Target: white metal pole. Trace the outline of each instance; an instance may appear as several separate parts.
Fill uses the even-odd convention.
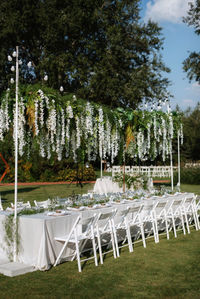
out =
[[[18,54],[18,46],[16,46],[16,92],[16,102],[15,121],[15,179],[14,206],[15,207],[14,212],[14,219],[15,231],[14,250],[14,259],[15,263],[17,259],[17,239],[16,241],[17,235],[17,230],[16,232],[17,226],[17,196],[18,178],[18,89],[19,73]]]
[[[102,172],[102,156],[101,158],[101,179],[103,175]]]
[[[180,132],[178,129],[178,186],[180,189]]]
[[[172,152],[172,142],[171,140],[171,144],[170,149],[171,147],[170,154],[170,159],[171,173],[171,186],[172,192],[174,188],[173,181],[173,167]]]

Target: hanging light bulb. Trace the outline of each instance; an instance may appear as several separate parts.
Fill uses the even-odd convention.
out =
[[[44,81],[47,81],[48,79],[48,75],[45,75],[44,77]]]
[[[73,100],[76,100],[76,95],[73,95]]]
[[[15,71],[15,67],[13,65],[11,68],[12,73],[13,72]]]
[[[9,54],[8,57],[8,61],[12,61],[12,58]]]
[[[20,59],[18,63],[20,64],[18,65],[22,65],[22,60]]]
[[[111,167],[110,166],[110,163],[108,161],[107,163],[107,168]]]
[[[29,69],[30,68],[32,67],[32,64],[30,60],[27,65]]]
[[[85,167],[88,169],[90,166],[88,162],[86,162]]]
[[[60,92],[63,92],[64,90],[63,86],[60,86]]]
[[[15,50],[12,54],[13,57],[16,57],[17,53],[16,55],[16,51]]]
[[[10,90],[10,88],[7,88],[7,92],[11,91]]]
[[[10,79],[11,84],[13,84],[15,82],[13,78]]]

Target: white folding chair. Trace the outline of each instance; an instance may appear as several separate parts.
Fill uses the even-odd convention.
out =
[[[142,220],[144,227],[144,231],[148,238],[153,232],[153,234],[155,243],[158,243],[159,241],[157,237],[158,234],[157,233],[156,223],[154,215],[154,207],[156,203],[157,202],[152,203],[152,202],[143,206],[143,208],[141,212],[141,216],[140,216]],[[150,228],[149,226],[150,223]]]
[[[196,230],[199,230],[200,228],[200,227],[197,210],[196,205],[196,197],[186,197],[183,202],[182,205],[182,212],[185,217],[185,220],[188,233],[190,233],[189,223],[189,219],[191,223],[193,219],[194,221],[194,222]]]
[[[103,258],[102,247],[109,244],[111,240],[113,254],[114,258],[119,257],[119,250],[118,245],[117,238],[114,221],[114,217],[116,214],[117,210],[115,209],[110,212],[100,213],[96,222],[95,231],[95,235],[97,238],[99,253],[100,259],[100,263],[103,264]],[[109,239],[105,237],[109,235]],[[105,253],[104,254],[108,254],[108,251]]]
[[[146,248],[146,244],[144,231],[143,222],[142,213],[144,206],[145,205],[141,204],[134,206],[130,207],[126,216],[125,217],[126,221],[128,225],[129,230],[131,235],[131,227],[138,226],[140,230],[140,235],[142,238],[144,248]],[[131,253],[133,250],[132,244],[132,240],[130,240],[131,242],[129,245],[129,248],[131,248]]]
[[[42,208],[47,209],[51,204],[51,202],[49,198],[48,200],[44,201],[39,201],[41,202],[34,200],[34,203],[37,208]]]
[[[96,214],[91,217],[87,218],[83,218],[79,215],[74,223],[70,232],[68,235],[55,237],[55,240],[60,242],[64,242],[64,244],[58,256],[54,265],[55,266],[57,265],[65,249],[69,243],[71,243],[75,244],[75,250],[74,257],[76,256],[78,264],[78,271],[80,272],[82,271],[81,266],[81,262],[87,261],[88,260],[94,258],[95,262],[95,265],[98,266],[97,256],[96,252],[96,248],[94,232],[94,225],[96,221]],[[87,240],[91,240],[92,242],[94,257],[90,257],[85,259],[81,259],[80,256],[84,251],[85,245]]]
[[[167,213],[170,208],[170,202],[166,199],[159,199],[161,200],[157,201],[153,208],[153,216],[155,220],[156,238],[158,243],[159,241],[159,230],[163,228],[161,226],[164,222],[165,226],[165,230],[167,235],[167,239],[169,239],[169,226],[167,217]]]
[[[29,201],[25,202],[27,203],[21,202],[17,202],[17,208],[22,209],[32,208],[31,207],[31,205]],[[14,205],[11,201],[11,207],[14,208]]]
[[[118,212],[117,216],[120,216],[121,218],[121,222],[120,220],[116,226],[116,229],[119,235],[121,230],[125,230],[126,234],[123,244],[124,244],[126,240],[128,241],[129,251],[129,252],[133,252],[133,246],[131,232],[131,228],[136,227],[134,226],[139,227],[140,231],[140,235],[142,238],[144,248],[146,248],[146,244],[145,239],[143,224],[141,216],[141,213],[143,208],[143,204],[138,204],[140,205],[136,205],[129,207],[126,209]],[[124,246],[127,246],[125,245],[121,246],[120,247],[120,248]]]
[[[175,238],[177,237],[176,228],[176,221],[177,219],[181,220],[181,224],[184,235],[186,234],[185,226],[184,221],[182,210],[182,204],[184,200],[184,198],[180,198],[179,196],[179,198],[172,200],[172,203],[167,213],[167,219],[173,220],[172,221],[172,225],[174,233]]]

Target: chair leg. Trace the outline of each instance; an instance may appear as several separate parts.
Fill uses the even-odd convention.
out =
[[[184,211],[184,213],[186,224],[187,229],[188,233],[189,234],[190,234],[190,230],[189,226],[188,219],[186,211]]]
[[[116,233],[115,226],[113,219],[111,221],[113,233],[115,242],[116,250],[117,257],[120,257],[119,252],[118,242]]]
[[[116,254],[115,245],[114,238],[113,234],[111,221],[109,221],[110,231],[111,239],[113,250],[113,255],[116,260]]]
[[[82,272],[81,265],[80,257],[79,246],[77,237],[77,233],[75,230],[75,238],[76,252],[78,267],[78,271],[81,272]]]
[[[100,236],[99,229],[97,226],[97,239],[99,252],[100,258],[100,263],[103,264],[103,257],[102,252],[101,241]]]
[[[165,217],[165,222],[166,230],[167,238],[169,241],[169,233],[168,224],[166,216]]]
[[[140,223],[141,234],[143,243],[143,247],[146,248],[146,244],[144,230],[143,225],[144,224]]]
[[[133,252],[133,248],[131,236],[130,230],[130,226],[126,225],[127,226],[126,231],[127,238],[128,240],[129,248],[129,252]]]
[[[186,234],[185,225],[182,212],[180,211],[181,218],[182,226],[183,231],[184,235]]]
[[[174,215],[172,215],[172,220],[174,233],[175,238],[177,238],[176,227],[175,226],[175,222]]]
[[[98,266],[98,263],[96,251],[96,246],[94,234],[93,227],[92,230],[92,239],[93,251],[94,255],[95,265]]]

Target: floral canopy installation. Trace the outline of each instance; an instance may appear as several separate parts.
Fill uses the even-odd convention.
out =
[[[183,133],[180,115],[175,112],[152,111],[148,111],[117,108],[112,110],[108,107],[81,100],[72,95],[67,95],[63,96],[51,89],[29,86],[19,92],[18,133],[19,156],[30,155],[32,147],[37,147],[41,156],[50,159],[52,154],[56,154],[59,161],[64,157],[71,157],[76,163],[80,154],[89,161],[94,161],[98,158],[110,160],[112,164],[119,153],[124,151],[125,145],[127,145],[126,154],[136,161],[144,161],[149,160],[154,161],[159,154],[164,162],[169,157],[172,150],[172,139],[179,134],[183,143]],[[15,101],[11,91],[7,91],[0,101],[0,144],[4,139],[11,129],[13,133],[13,139],[15,142],[15,130],[16,126]]]

